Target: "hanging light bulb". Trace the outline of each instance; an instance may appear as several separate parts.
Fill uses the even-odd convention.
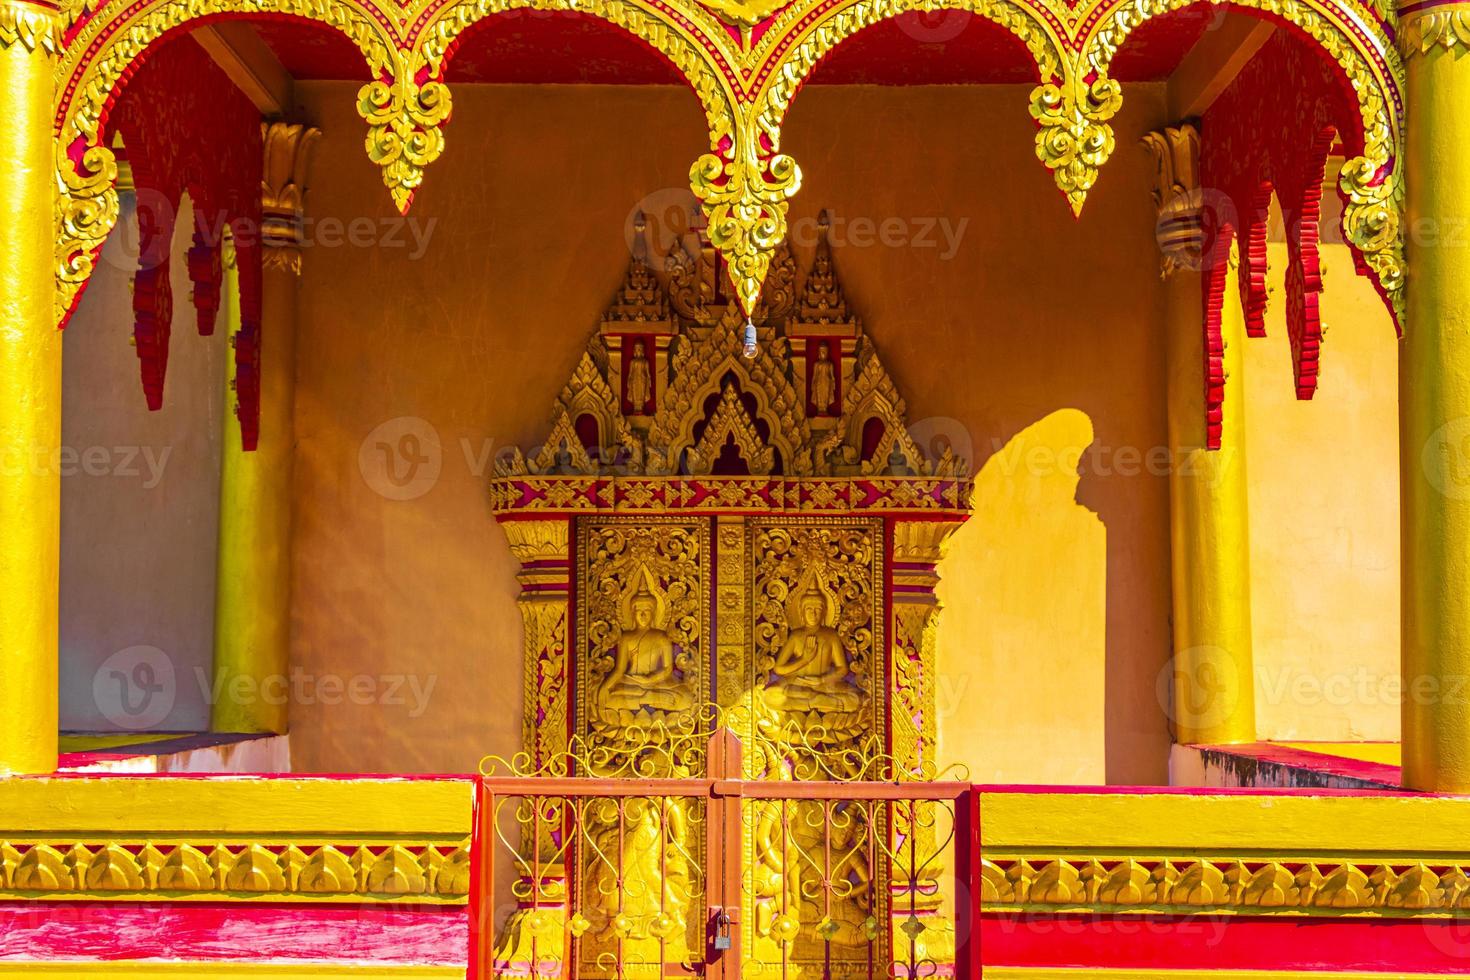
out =
[[[752,320],[747,319],[744,329],[742,354],[747,358],[754,358],[758,352],[758,343],[756,329]]]

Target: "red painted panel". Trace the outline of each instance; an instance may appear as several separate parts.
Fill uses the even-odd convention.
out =
[[[0,961],[129,960],[164,959],[200,960],[278,960],[464,966],[469,937],[468,914],[465,907],[217,903],[182,903],[0,902]]]
[[[985,966],[1097,968],[1155,970],[1330,970],[1470,974],[1470,923],[1452,920],[1283,917],[1112,915],[1044,915],[988,913],[981,917],[981,952]]]

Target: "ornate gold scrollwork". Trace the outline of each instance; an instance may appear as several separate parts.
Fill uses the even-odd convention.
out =
[[[160,1],[128,9],[116,20],[100,14],[82,23],[64,50],[56,75],[63,100],[58,109],[57,160],[58,192],[56,204],[57,294],[56,321],[62,325],[90,276],[97,253],[117,220],[116,163],[99,130],[102,114],[122,81],[154,42],[194,20],[226,14],[280,14],[319,22],[349,38],[364,55],[372,72],[387,76],[395,63],[395,48],[377,18],[359,3],[342,0],[199,0],[185,4]],[[86,11],[86,4],[74,4],[66,9],[75,14]]]
[[[530,6],[591,14],[627,31],[661,51],[692,85],[706,113],[710,150],[691,169],[691,184],[702,201],[715,244],[724,252],[742,309],[753,314],[774,253],[785,236],[788,201],[801,182],[796,164],[780,150],[782,121],[796,92],[823,55],[867,26],[908,12],[957,9],[990,19],[1026,44],[1042,82],[1031,94],[1031,110],[1041,127],[1036,149],[1076,211],[1114,146],[1109,119],[1117,111],[1119,89],[1106,70],[1119,43],[1139,22],[1186,6],[1189,0],[1128,0],[1113,9],[1027,0],[859,0],[831,5],[814,19],[811,3],[796,2],[778,10],[770,3],[728,0],[714,16],[707,7],[680,2],[655,10],[624,0],[448,0],[412,26],[409,7],[391,0],[198,0],[189,4],[157,2],[120,13],[125,25],[91,13],[89,0],[67,0],[62,15],[75,28],[57,75],[63,96],[60,144],[72,152],[78,138],[98,147],[97,120],[119,81],[150,42],[193,19],[224,14],[281,14],[312,19],[342,32],[364,52],[374,81],[362,89],[358,102],[371,130],[367,145],[400,209],[422,182],[424,168],[442,153],[450,98],[442,80],[446,54],[463,29],[492,14]],[[1384,23],[1392,16],[1384,0],[1363,7],[1357,0],[1241,0],[1247,5],[1303,28],[1342,66],[1358,95],[1368,150],[1343,170],[1344,230],[1397,308],[1403,301],[1402,182],[1390,162],[1400,159],[1397,109],[1386,107],[1402,84]],[[1405,43],[1411,46],[1455,45],[1466,33],[1458,11],[1433,11],[1406,22]],[[67,239],[58,266],[84,282],[88,267],[75,254],[101,242],[100,236]],[[0,36],[44,44],[46,37],[26,15]],[[757,40],[743,29],[737,39],[721,21],[745,27],[758,17],[766,28]],[[1345,33],[1338,23],[1367,25],[1361,35]]]
[[[74,305],[78,295],[92,274],[97,254],[118,218],[119,202],[116,186],[118,170],[112,149],[98,145],[89,147],[82,155],[80,165],[58,150],[58,198],[55,216],[55,236],[57,255],[55,321],[60,325]]]
[[[1080,214],[1100,169],[1110,156],[1116,144],[1109,121],[1122,105],[1122,92],[1119,83],[1101,74],[1089,80],[1073,70],[1059,83],[1043,84],[1032,91],[1030,111],[1040,128],[1036,136],[1036,155],[1053,173],[1058,186],[1067,197],[1074,215]]]
[[[726,159],[714,153],[703,154],[690,170],[691,189],[700,200],[709,222],[709,240],[725,255],[741,307],[749,315],[756,310],[764,280],[775,253],[786,237],[788,202],[800,187],[801,173],[792,157],[776,152],[762,157],[752,128],[746,126],[737,131],[732,158]]]
[[[365,143],[370,160],[382,168],[384,182],[401,214],[408,211],[414,193],[422,183],[424,169],[441,155],[446,141],[441,126],[450,116],[452,103],[448,86],[439,81],[418,81],[409,64],[400,58],[398,69],[389,81],[376,80],[363,86],[358,94],[358,110],[370,127]]]

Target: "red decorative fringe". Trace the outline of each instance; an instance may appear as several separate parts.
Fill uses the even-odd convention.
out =
[[[233,236],[239,274],[242,326],[235,344],[237,413],[245,450],[255,449],[259,428],[259,364],[261,299],[260,204],[263,153],[258,110],[190,37],[181,37],[161,43],[132,74],[107,121],[125,144],[137,193],[139,236],[139,265],[134,288],[135,337],[145,395],[150,411],[162,407],[171,327],[170,247],[183,194],[188,193],[194,213],[193,246],[186,256],[200,335],[212,335],[221,303],[223,235],[228,226]]]
[[[1310,399],[1316,390],[1321,339],[1318,298],[1322,285],[1318,248],[1322,185],[1328,156],[1339,133],[1348,156],[1362,152],[1353,99],[1345,79],[1305,40],[1283,27],[1267,42],[1206,112],[1201,123],[1201,172],[1207,228],[1213,227],[1215,239],[1206,250],[1207,262],[1203,272],[1207,445],[1220,448],[1225,384],[1221,320],[1230,243],[1239,241],[1239,282],[1247,336],[1265,336],[1268,223],[1270,200],[1274,193],[1282,213],[1287,253],[1285,312],[1298,399]]]

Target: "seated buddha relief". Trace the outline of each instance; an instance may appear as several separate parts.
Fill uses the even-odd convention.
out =
[[[662,720],[667,713],[685,711],[695,704],[696,696],[691,679],[680,669],[678,650],[667,629],[667,602],[646,570],[635,578],[622,603],[621,631],[615,647],[614,665],[596,689],[596,702],[600,719],[608,725],[624,726]]]
[[[813,578],[788,603],[788,631],[771,667],[771,682],[764,692],[766,704],[778,710],[793,713],[821,712],[853,712],[861,709],[863,697],[854,677],[846,647],[836,627],[837,615],[836,604],[824,588]]]

